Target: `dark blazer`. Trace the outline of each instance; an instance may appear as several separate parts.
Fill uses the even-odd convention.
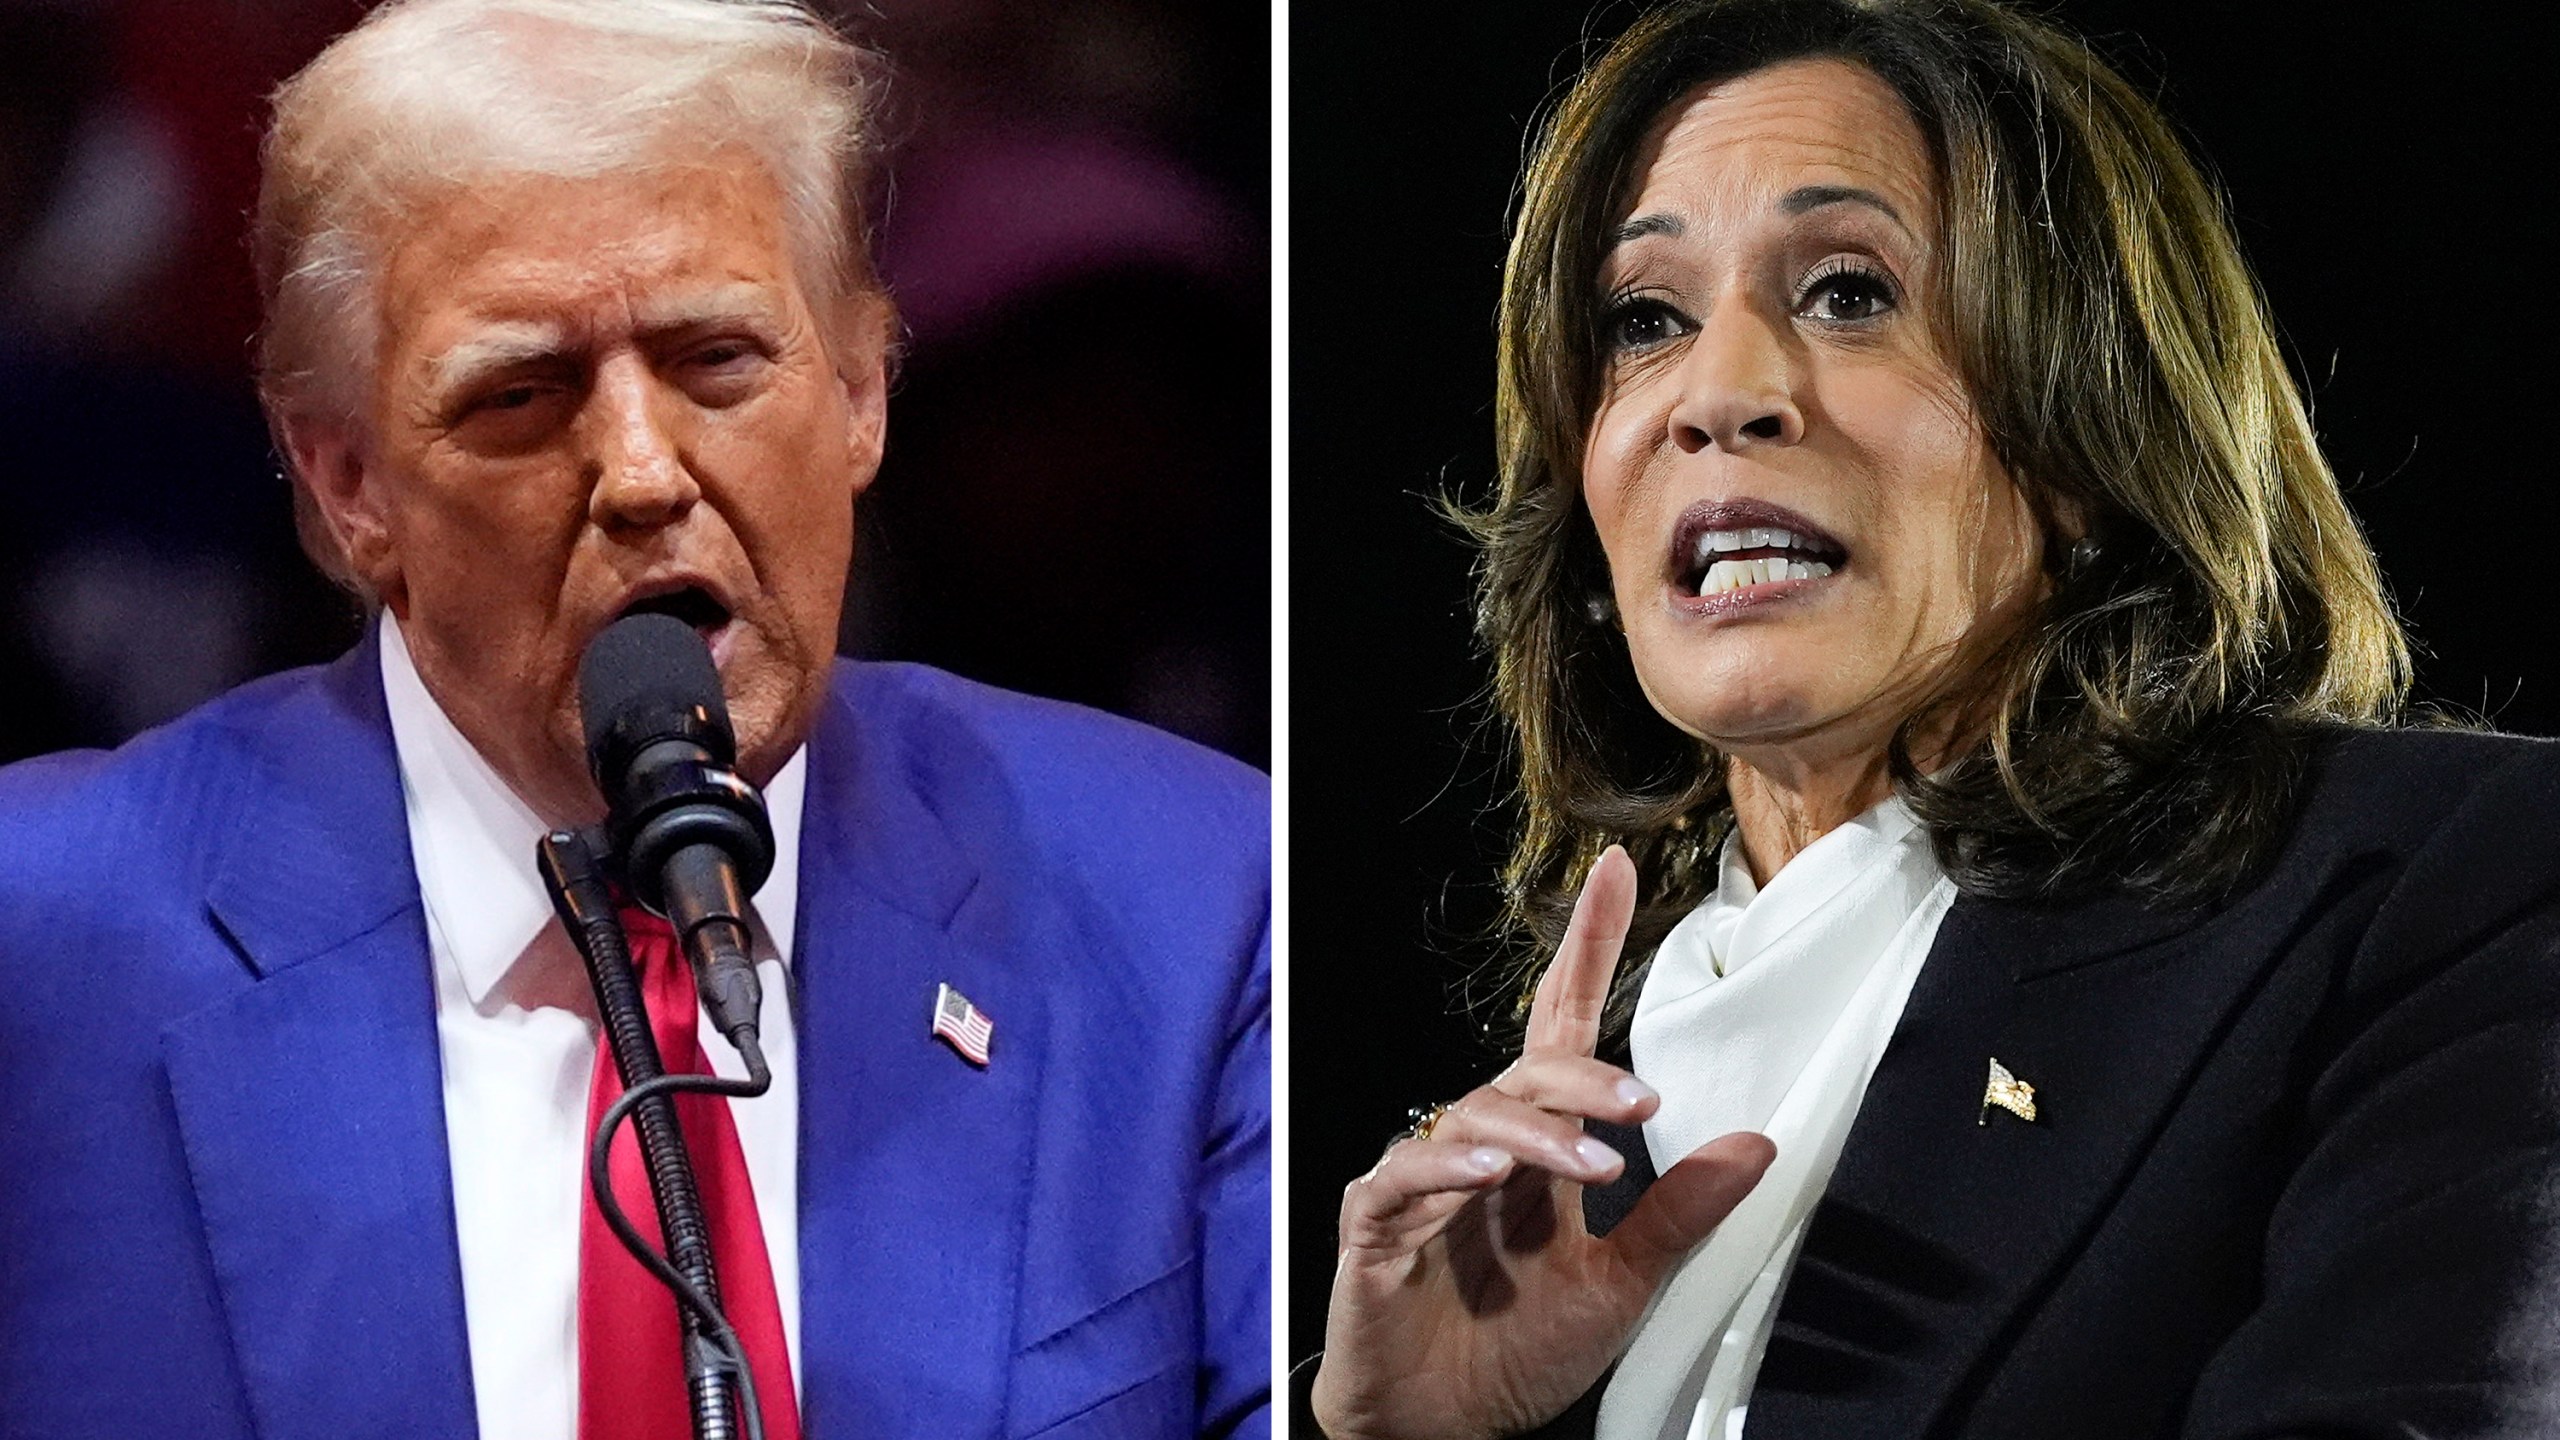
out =
[[[2116,896],[2051,909],[1962,898],[1946,918],[1809,1228],[1748,1407],[1749,1440],[2089,1440],[2518,1435],[2556,1337],[2536,1333],[2528,1307],[2556,1278],[2533,1266],[2556,1238],[2546,1204],[2560,1132],[2560,745],[2452,731],[2358,734],[2323,746],[2294,832],[2267,874],[2209,913],[2167,914]],[[1585,1200],[1595,1227],[1614,1225],[1653,1175],[1641,1138],[1617,1132],[1629,1175]],[[2036,1121],[1981,1107],[1991,1057],[2035,1087]],[[1597,1392],[1543,1433],[1589,1433]]]
[[[811,740],[793,987],[799,1043],[803,1406],[812,1438],[1263,1434],[1268,1386],[1268,835],[1266,782],[1255,772],[1141,727],[905,666],[844,665]],[[373,645],[332,666],[262,682],[111,754],[52,757],[0,773],[0,1220],[0,1433],[77,1440],[460,1440],[475,1431],[443,1119],[429,952]],[[994,1018],[991,1064],[981,1071],[929,1036],[931,1003],[947,981]]]

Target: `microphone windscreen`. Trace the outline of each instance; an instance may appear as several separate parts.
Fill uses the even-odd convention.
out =
[[[734,740],[720,680],[706,643],[692,626],[671,615],[640,612],[615,621],[594,639],[582,660],[579,675],[580,701],[589,765],[600,778],[654,740],[679,737],[698,738],[706,721],[717,736],[719,752],[734,752]]]

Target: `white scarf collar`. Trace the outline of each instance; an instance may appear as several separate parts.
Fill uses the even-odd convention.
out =
[[[1631,1035],[1635,1072],[1663,1094],[1662,1107],[1643,1130],[1658,1173],[1703,1143],[1736,1130],[1760,1130],[1777,1144],[1777,1158],[1756,1189],[1677,1270],[1641,1323],[1603,1400],[1598,1440],[1722,1440],[1746,1400],[1803,1224],[1819,1200],[1866,1087],[1955,891],[1937,865],[1925,830],[1897,796],[1815,840],[1762,888],[1754,886],[1736,839],[1727,841],[1718,891],[1677,926],[1659,948],[1640,995]]]

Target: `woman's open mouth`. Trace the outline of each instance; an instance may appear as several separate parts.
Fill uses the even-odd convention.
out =
[[[1683,601],[1706,602],[1704,608],[1716,610],[1796,591],[1804,583],[1829,577],[1848,564],[1847,548],[1804,516],[1764,502],[1745,500],[1697,505],[1684,513],[1675,529],[1671,569],[1674,591]]]

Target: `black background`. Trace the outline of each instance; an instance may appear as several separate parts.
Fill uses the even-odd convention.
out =
[[[1506,213],[1527,128],[1540,103],[1636,11],[1627,5],[1361,6],[1355,23],[1301,4],[1292,17],[1292,958],[1291,1358],[1320,1345],[1339,1195],[1419,1102],[1455,1097],[1500,1064],[1462,1011],[1466,975],[1491,954],[1482,938],[1506,831],[1481,693],[1488,671],[1468,631],[1468,553],[1427,504],[1439,492],[1482,499],[1491,477],[1492,330]],[[2420,695],[2528,734],[2560,732],[2560,609],[2544,554],[2555,402],[2553,30],[2525,7],[2438,6],[2382,12],[2285,4],[2163,5],[2075,0],[2046,8],[2157,98],[2223,186],[2327,448],[2421,649]]]

